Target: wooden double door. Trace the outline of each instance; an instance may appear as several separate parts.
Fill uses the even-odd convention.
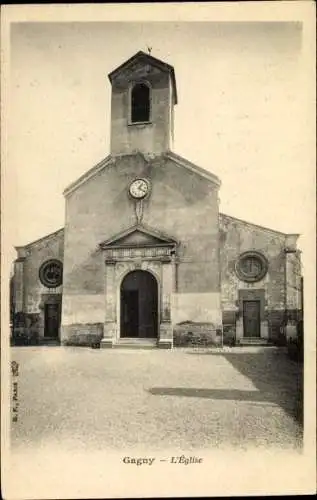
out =
[[[261,331],[261,304],[260,300],[243,300],[243,337],[250,337],[259,338]]]
[[[120,296],[120,337],[139,338],[156,338],[158,334],[158,287],[157,282],[153,275],[146,271],[131,271],[124,279],[121,285]]]
[[[61,303],[48,303],[44,305],[44,337],[51,339],[59,339],[59,334],[61,319]]]

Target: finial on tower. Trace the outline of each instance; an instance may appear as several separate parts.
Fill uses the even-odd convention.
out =
[[[153,47],[147,46],[148,53],[151,54],[152,48]]]

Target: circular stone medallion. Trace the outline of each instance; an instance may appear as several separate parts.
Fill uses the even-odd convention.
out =
[[[62,280],[63,268],[62,263],[58,260],[54,259],[50,259],[42,264],[39,271],[39,276],[41,283],[45,286],[49,288],[54,288],[58,287],[62,284]]]
[[[246,282],[255,282],[259,281],[264,278],[267,272],[268,268],[268,264],[266,258],[261,254],[257,252],[246,252],[241,254],[236,264],[236,273],[239,279]]]

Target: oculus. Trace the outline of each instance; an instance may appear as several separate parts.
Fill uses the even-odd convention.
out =
[[[62,263],[58,260],[54,259],[50,259],[42,264],[39,270],[39,278],[42,284],[48,288],[56,288],[62,284],[62,280],[63,268]]]
[[[243,281],[248,282],[255,282],[259,281],[264,278],[267,272],[268,268],[268,264],[266,258],[261,254],[257,252],[253,252],[249,251],[241,254],[237,262],[235,267],[238,278]]]
[[[143,179],[139,178],[141,179],[135,179],[131,184],[129,190],[130,195],[134,198],[137,199],[143,199],[149,192],[150,188],[150,184],[148,180],[147,179]]]

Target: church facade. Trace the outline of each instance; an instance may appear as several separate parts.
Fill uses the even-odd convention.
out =
[[[98,345],[108,347],[138,343],[166,348],[191,343],[210,345],[226,341],[234,343],[266,343],[278,341],[282,325],[289,320],[296,322],[301,314],[301,265],[296,234],[286,234],[249,223],[219,212],[219,198],[220,180],[214,175],[173,152],[174,107],[177,103],[176,81],[173,67],[143,52],[139,52],[108,75],[112,87],[110,155],[65,189],[66,218],[64,228],[27,245],[16,247],[17,258],[14,264],[13,291],[13,332],[34,336],[40,342],[55,341],[64,345]]]

